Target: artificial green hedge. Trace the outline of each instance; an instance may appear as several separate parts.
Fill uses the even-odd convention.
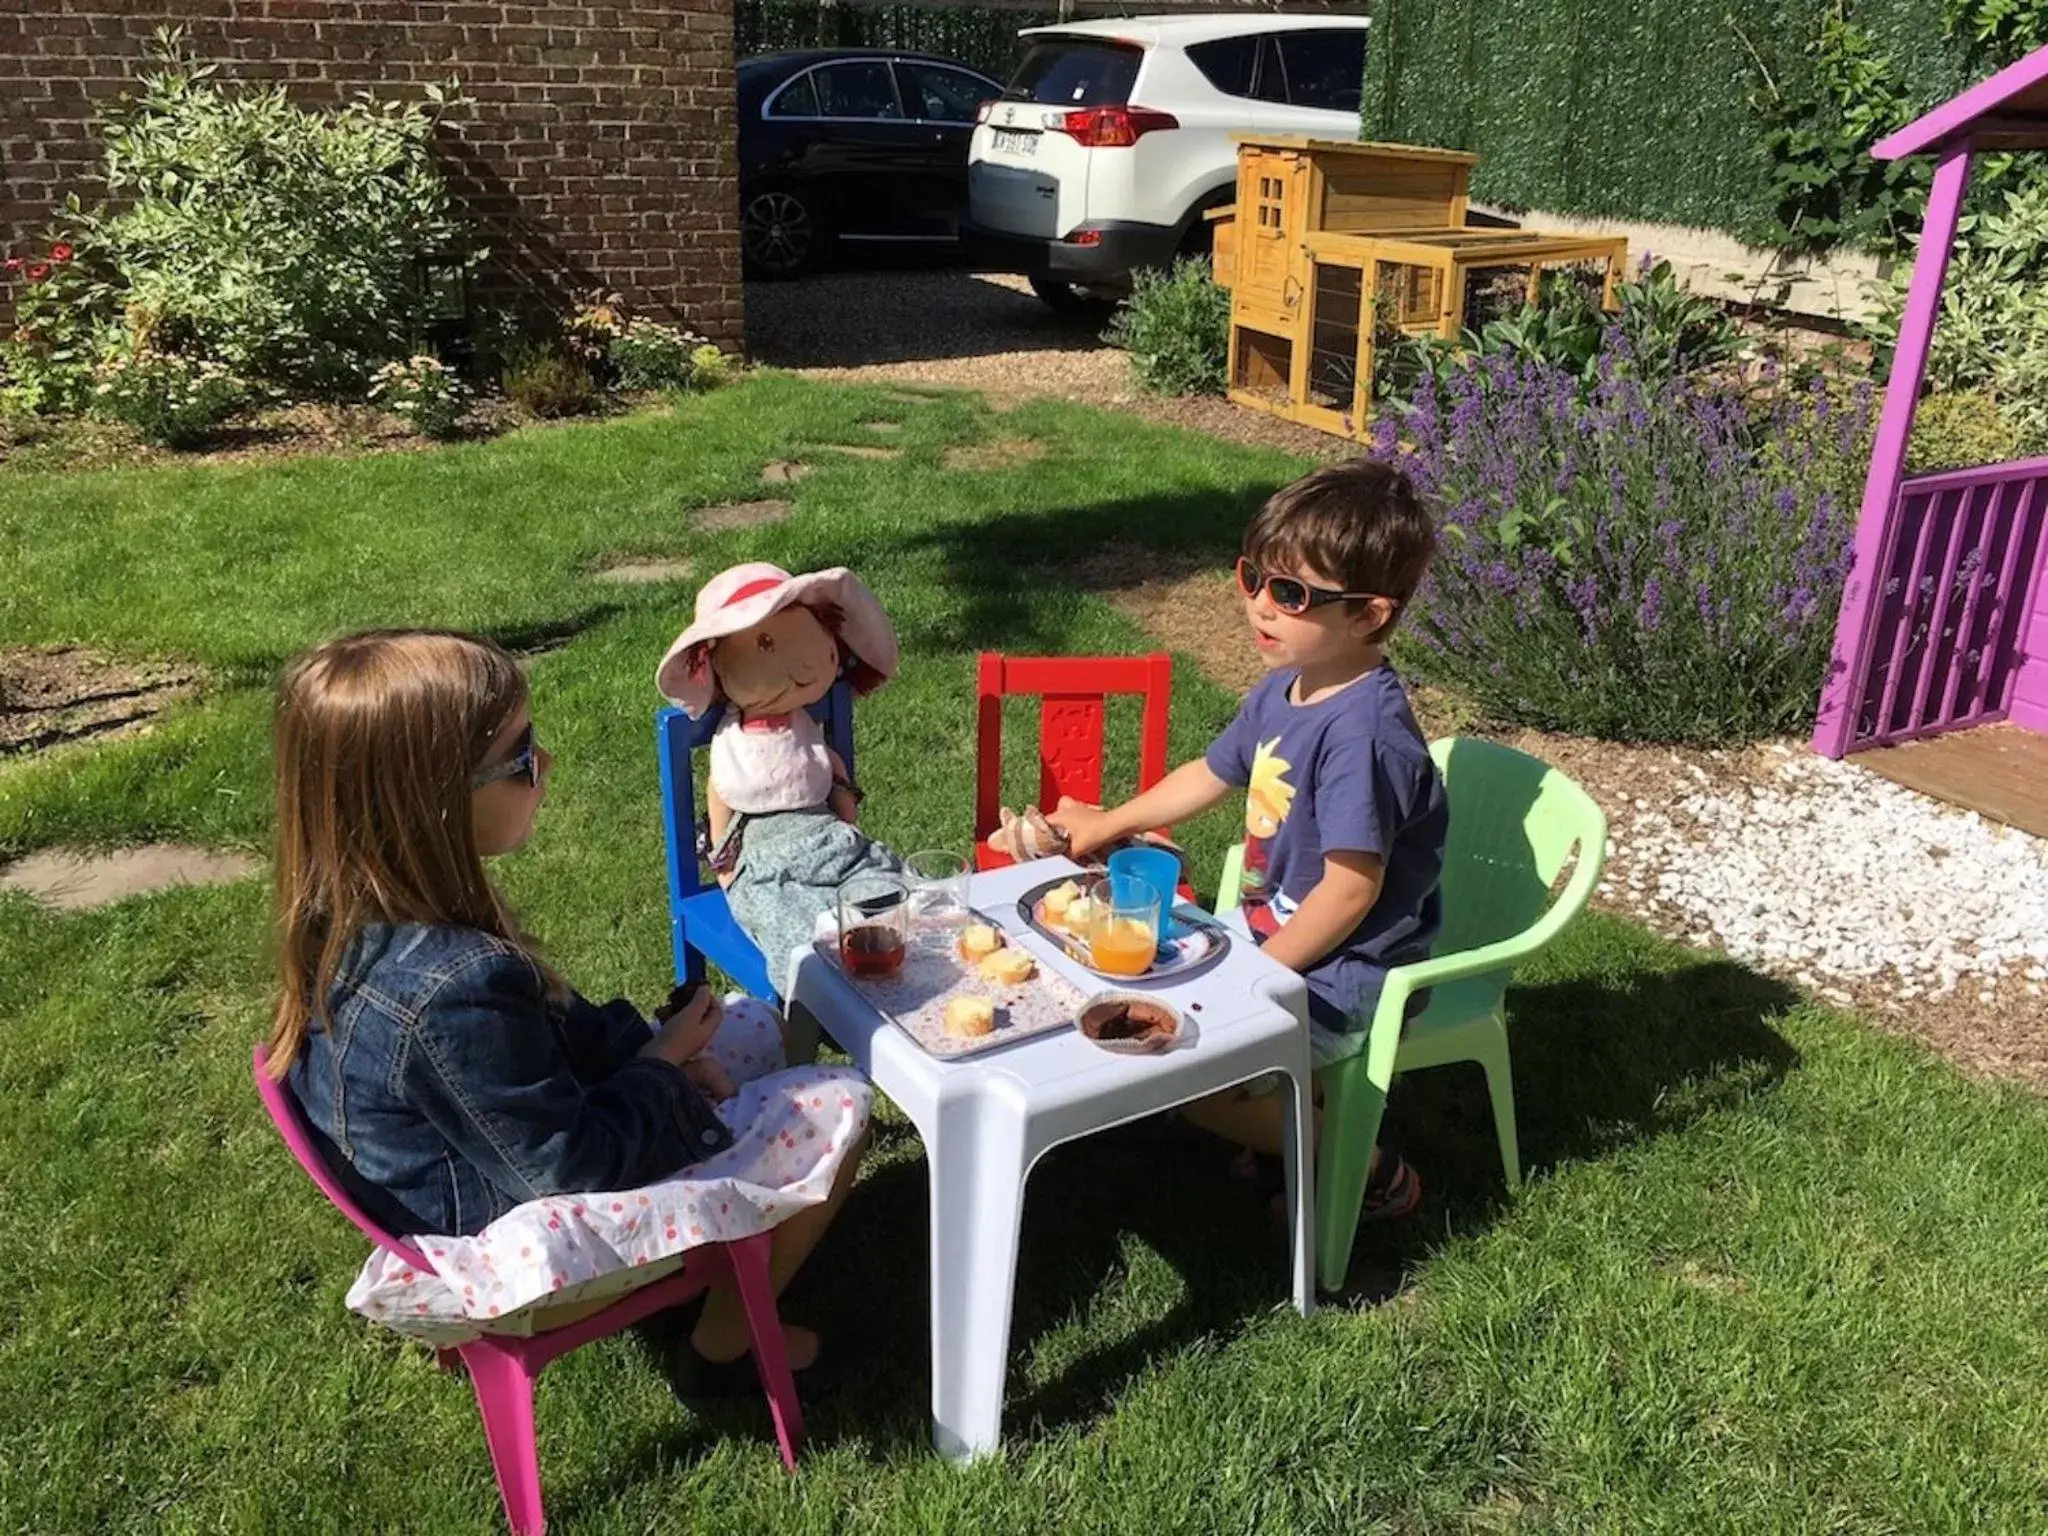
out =
[[[1375,8],[1362,114],[1366,137],[1467,149],[1481,156],[1473,181],[1474,197],[1506,206],[1596,217],[1621,217],[1752,231],[1772,212],[1771,167],[1755,102],[1769,89],[1805,90],[1821,6],[1845,3],[1850,18],[1873,33],[1903,67],[1916,97],[1930,107],[1974,79],[1961,41],[1946,36],[1936,0],[1471,0],[1380,0]]]
[[[817,4],[815,0],[736,0],[734,18],[736,56],[744,58],[757,53],[816,47],[860,47],[909,49],[952,58],[1005,82],[1022,53],[1018,30],[1056,22],[1057,11],[992,10],[970,6]]]

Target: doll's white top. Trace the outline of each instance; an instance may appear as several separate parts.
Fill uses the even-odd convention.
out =
[[[735,812],[754,815],[821,806],[829,800],[833,785],[833,769],[820,725],[806,710],[788,715],[742,722],[737,711],[730,712],[715,731],[710,746],[710,783],[722,801]]]

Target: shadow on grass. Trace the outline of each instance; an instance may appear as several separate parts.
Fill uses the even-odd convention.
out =
[[[1666,1135],[1767,1092],[1798,1064],[1798,1054],[1771,1022],[1801,1001],[1796,990],[1730,961],[1712,960],[1672,970],[1635,969],[1616,977],[1579,978],[1513,989],[1508,996],[1517,1116],[1525,1180],[1577,1162],[1595,1161]],[[1438,1234],[1466,1235],[1491,1225],[1508,1203],[1483,1075],[1475,1065],[1461,1064],[1402,1077],[1390,1096],[1387,1133],[1429,1180],[1429,1196],[1422,1217],[1383,1234],[1362,1233],[1344,1299],[1375,1300],[1400,1289],[1440,1243]],[[1612,919],[1581,920],[1619,928]]]
[[[906,649],[946,652],[999,649],[1023,655],[1060,646],[1071,616],[1045,600],[1046,584],[1103,592],[1119,590],[1155,577],[1174,577],[1211,567],[1223,570],[1236,555],[1244,526],[1280,480],[1235,491],[1222,488],[1198,494],[1168,494],[1086,506],[1013,511],[969,525],[925,530],[907,537],[898,547],[907,554],[935,553],[943,566],[934,583],[964,599],[945,619],[899,623]],[[1132,557],[1127,570],[1100,558],[1106,551],[1128,551]],[[1020,581],[1019,558],[1034,561]]]
[[[1005,1434],[1013,1439],[1094,1421],[1143,1372],[1205,1338],[1228,1337],[1287,1302],[1286,1242],[1257,1196],[1228,1180],[1229,1149],[1184,1127],[1156,1119],[1056,1148],[1030,1176],[1015,1298]],[[1511,1027],[1525,1176],[1614,1155],[1768,1092],[1799,1060],[1771,1020],[1799,1001],[1795,991],[1729,962],[1544,983],[1511,993]],[[926,1168],[914,1132],[900,1124],[878,1124],[876,1162],[816,1259],[793,1286],[784,1311],[859,1355],[849,1379],[805,1409],[812,1444],[864,1449],[878,1458],[930,1445]],[[1482,1078],[1476,1068],[1448,1067],[1401,1080],[1389,1110],[1389,1131],[1428,1180],[1429,1202],[1420,1217],[1361,1235],[1347,1290],[1326,1305],[1372,1305],[1398,1294],[1446,1240],[1490,1227],[1507,1205]],[[1129,1286],[1173,1296],[1160,1315],[1066,1362],[1069,1329],[1098,1330],[1089,1310],[1106,1293]],[[710,1446],[696,1424],[628,1452],[628,1468],[645,1474]],[[714,1432],[766,1436],[766,1410],[753,1398],[706,1414]],[[1133,1266],[1132,1243],[1150,1250],[1176,1277],[1165,1281],[1149,1261]]]
[[[601,604],[580,609],[562,618],[485,631],[489,638],[516,656],[531,658],[562,649],[579,636],[600,626],[625,610],[618,604]]]

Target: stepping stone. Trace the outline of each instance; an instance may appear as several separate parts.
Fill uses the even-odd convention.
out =
[[[129,897],[181,886],[205,886],[241,880],[261,872],[262,861],[249,854],[221,852],[188,845],[154,844],[102,853],[86,853],[60,848],[45,849],[0,869],[0,889],[23,893],[60,912],[93,910]]]
[[[942,468],[951,471],[979,472],[1000,470],[1015,465],[1032,462],[1045,456],[1046,444],[1034,439],[1005,439],[989,443],[960,446],[946,449],[941,457]]]
[[[762,468],[760,479],[765,484],[792,484],[811,473],[811,466],[797,461],[773,461]]]
[[[778,522],[790,516],[794,510],[792,504],[784,500],[765,499],[745,502],[721,504],[697,509],[689,514],[693,525],[699,530],[713,532],[734,530],[761,526]]]
[[[830,444],[820,446],[822,451],[863,460],[878,461],[891,461],[902,458],[902,449],[875,446]]]
[[[893,421],[875,420],[863,423],[863,430],[882,435],[897,433],[902,430],[902,423]]]
[[[690,578],[694,571],[694,563],[687,559],[632,561],[601,568],[592,573],[593,579],[610,583],[636,585],[676,582]]]

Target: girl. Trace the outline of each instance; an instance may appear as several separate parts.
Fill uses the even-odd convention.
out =
[[[771,1278],[779,1294],[823,1234],[852,1183],[865,1137],[868,1089],[855,1073],[825,1067],[784,1071],[780,1019],[749,999],[726,1006],[702,987],[677,990],[652,1027],[623,999],[598,1007],[578,996],[535,950],[487,876],[482,861],[526,844],[554,759],[535,739],[524,679],[512,656],[488,641],[437,631],[375,631],[323,644],[293,661],[280,684],[275,725],[278,838],[275,873],[281,981],[268,1070],[289,1081],[336,1172],[372,1217],[397,1234],[454,1234],[442,1252],[467,1249],[461,1239],[546,1196],[634,1189],[678,1173],[715,1183],[721,1215],[704,1217],[719,1240],[774,1227]],[[714,1287],[690,1338],[712,1384],[748,1350],[746,1323],[735,1291]],[[688,1241],[649,1249],[585,1227],[579,1253],[600,1252],[599,1267],[669,1261],[637,1274],[605,1277],[610,1294],[676,1266]],[[790,1365],[801,1372],[820,1356],[815,1333],[785,1326]],[[585,1204],[565,1200],[536,1207],[550,1229]],[[469,1277],[437,1263],[448,1292]]]

